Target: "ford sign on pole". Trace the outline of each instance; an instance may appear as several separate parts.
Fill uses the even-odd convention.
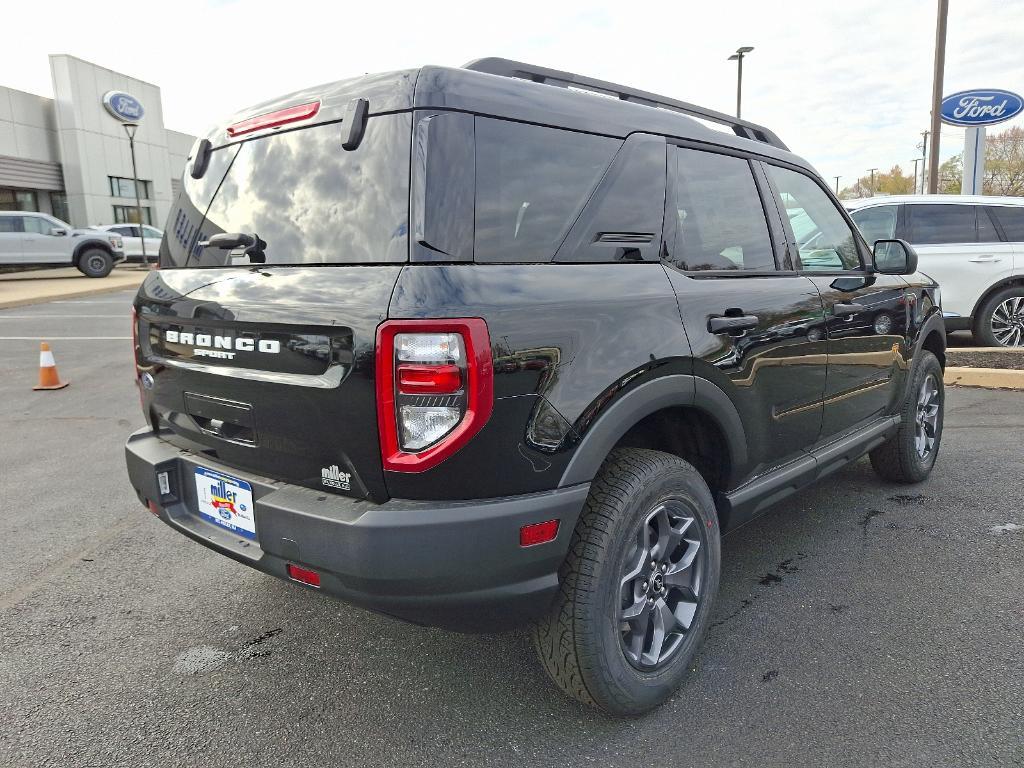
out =
[[[115,118],[124,122],[138,123],[145,113],[142,104],[134,97],[127,93],[116,91],[108,91],[103,98],[103,103],[108,112]]]
[[[977,89],[955,93],[944,98],[941,105],[941,119],[948,124],[967,127],[976,127],[996,124],[1013,118],[1024,110],[1024,99],[1019,95],[1012,92],[998,89]]]

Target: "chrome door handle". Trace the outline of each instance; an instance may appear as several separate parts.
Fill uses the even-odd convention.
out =
[[[992,263],[1001,261],[1001,256],[991,255],[983,255],[981,256],[976,256],[969,259],[970,262],[975,263]]]

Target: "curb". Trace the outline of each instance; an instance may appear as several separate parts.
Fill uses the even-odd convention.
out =
[[[22,296],[14,299],[0,299],[0,309],[4,309],[49,302],[51,301],[95,295],[120,291],[137,289],[145,275],[139,281],[118,281],[112,285],[102,285],[98,286],[84,285],[80,287],[70,287],[62,290],[58,293]],[[10,282],[2,281],[0,286],[13,284]]]
[[[986,368],[954,367],[946,367],[944,374],[944,383],[953,386],[999,389],[1024,390],[1024,370],[1017,370]]]

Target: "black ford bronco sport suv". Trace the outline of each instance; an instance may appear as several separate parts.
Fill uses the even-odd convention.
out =
[[[461,68],[426,67],[319,86],[255,107],[196,142],[166,228],[158,270],[148,275],[135,300],[135,362],[147,428],[131,435],[126,447],[129,478],[142,501],[170,527],[241,563],[394,617],[457,630],[487,631],[529,622],[545,671],[570,696],[616,714],[640,713],[664,701],[680,683],[709,622],[719,581],[720,538],[784,497],[865,454],[884,479],[910,483],[928,477],[942,435],[945,340],[937,286],[916,270],[916,255],[902,240],[867,244],[812,168],[763,127],[655,94],[516,62],[486,58]]]

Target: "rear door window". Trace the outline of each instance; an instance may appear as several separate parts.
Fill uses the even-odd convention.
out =
[[[476,118],[476,197],[474,258],[479,262],[550,262],[623,141],[616,139],[488,118]]]
[[[202,247],[197,244],[219,233],[242,233],[254,236],[267,243],[263,251],[267,265],[395,263],[408,260],[409,171],[411,120],[409,112],[370,117],[361,144],[353,151],[343,150],[341,128],[335,122],[256,138],[242,143],[235,156],[225,155],[226,171],[214,194],[209,191],[218,175],[212,159],[202,184],[192,185],[187,175],[179,211],[200,211],[210,201],[193,242],[191,258],[183,250],[175,262],[175,266],[210,267],[250,264],[250,259],[240,252]],[[172,211],[165,242],[182,226]]]
[[[22,217],[10,216],[0,216],[0,233],[20,233],[24,231],[22,221]]]
[[[857,225],[868,244],[872,244],[877,240],[894,238],[897,224],[898,205],[888,205],[861,209],[853,212],[851,217]]]
[[[764,210],[749,163],[746,159],[686,148],[675,148],[670,165],[675,175],[675,247],[672,260],[681,269],[689,271],[720,270],[776,270],[776,264]]]
[[[975,206],[948,204],[916,204],[907,206],[910,220],[910,242],[914,244],[948,244],[973,243],[977,241],[976,215]]]

